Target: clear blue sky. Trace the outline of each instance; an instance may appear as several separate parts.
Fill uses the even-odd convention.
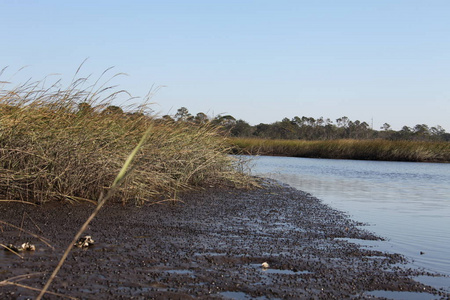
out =
[[[9,66],[8,71],[0,80],[5,80],[22,66],[29,66],[13,78],[15,83],[30,78],[38,80],[51,73],[58,73],[69,81],[83,60],[89,58],[83,68],[82,75],[92,74],[95,79],[108,67],[115,66],[110,75],[121,71],[130,75],[113,81],[136,96],[145,96],[152,85],[165,85],[154,97],[154,109],[162,114],[174,114],[179,107],[186,106],[191,113],[204,112],[209,115],[230,114],[253,124],[268,123],[296,116],[321,117],[335,119],[344,116],[373,124],[377,130],[385,121],[398,130],[404,125],[411,126],[424,123],[430,126],[440,125],[450,132],[450,0],[352,0],[232,1],[193,0],[185,1],[92,1],[0,0],[0,23],[1,27],[0,67]]]

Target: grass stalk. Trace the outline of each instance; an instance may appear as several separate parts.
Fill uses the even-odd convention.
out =
[[[233,158],[229,156],[229,146],[221,135],[218,128],[210,124],[199,125],[165,121],[149,114],[146,105],[123,107],[112,106],[112,101],[119,95],[128,93],[122,90],[114,91],[115,86],[108,86],[98,80],[94,85],[88,85],[88,78],[76,78],[78,71],[68,87],[64,88],[59,80],[45,88],[44,82],[29,82],[10,89],[3,88],[11,83],[6,81],[0,82],[0,198],[2,202],[10,201],[34,204],[44,204],[50,201],[63,201],[71,203],[81,201],[93,203],[96,207],[73,238],[37,298],[41,299],[62,267],[74,244],[107,201],[121,201],[124,205],[131,202],[136,205],[164,203],[168,201],[176,201],[179,193],[211,186],[249,187],[255,185],[253,179],[239,171]],[[0,221],[6,225],[23,230],[11,224]],[[51,247],[45,239],[41,240]],[[31,232],[23,231],[34,236]]]
[[[40,293],[36,299],[40,300],[47,291],[52,282],[63,265],[73,246],[87,228],[90,223],[95,217],[108,199],[110,199],[120,185],[125,180],[126,176],[131,164],[137,153],[147,139],[150,133],[152,128],[150,126],[142,137],[138,144],[129,155],[115,179],[108,192],[106,196],[100,195],[99,199],[98,204],[94,210],[84,223],[79,230],[75,235],[73,239],[66,249],[58,264],[55,268],[48,280],[40,292]]]

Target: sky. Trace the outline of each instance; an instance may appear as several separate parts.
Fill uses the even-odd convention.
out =
[[[307,1],[227,0],[95,1],[0,0],[0,26],[2,30],[0,46],[0,69],[9,66],[0,79],[17,85],[29,79],[40,80],[48,76],[69,82],[85,59],[79,75],[97,79],[111,66],[104,79],[119,73],[129,74],[111,79],[111,84],[116,84],[138,98],[129,101],[140,103],[150,91],[157,91],[152,98],[152,108],[160,115],[175,114],[179,107],[187,107],[192,114],[203,112],[210,116],[229,114],[252,124],[269,123],[299,116],[336,119],[345,116],[352,120],[364,121],[378,130],[385,122],[397,130],[406,125],[414,128],[415,124],[440,125],[450,133],[450,0],[325,0]]]

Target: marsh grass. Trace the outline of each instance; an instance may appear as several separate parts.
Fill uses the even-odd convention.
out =
[[[46,293],[61,296],[47,290],[64,263],[74,244],[97,214],[107,200],[116,199],[123,202],[134,201],[138,206],[146,202],[157,203],[168,200],[176,200],[177,193],[207,186],[230,185],[234,187],[247,187],[255,184],[254,180],[242,172],[243,168],[237,161],[228,155],[229,147],[224,138],[219,135],[218,128],[208,124],[196,126],[192,124],[168,122],[154,119],[144,114],[145,106],[138,107],[133,113],[125,114],[107,109],[111,101],[120,91],[101,97],[103,93],[111,88],[102,86],[96,90],[94,86],[82,89],[88,78],[73,80],[68,88],[62,89],[56,84],[43,90],[41,82],[28,83],[12,89],[0,88],[0,194],[3,201],[17,201],[26,203],[45,202],[54,200],[69,201],[87,201],[95,203],[96,207],[69,244],[55,269],[42,289],[24,285],[11,281],[18,278],[1,281],[0,285],[13,285],[41,292],[36,299],[41,299]],[[17,228],[14,224],[0,223]]]
[[[243,138],[229,138],[229,142],[235,153],[239,153],[263,155],[273,155],[297,157],[344,159],[371,160],[396,161],[433,162],[450,162],[450,143],[446,142],[399,141],[391,141],[378,139],[374,140],[354,140],[350,139],[340,140],[315,141],[295,140],[274,140]]]
[[[175,198],[178,193],[201,187],[223,185],[244,186],[250,183],[249,178],[235,169],[233,158],[227,155],[229,145],[219,136],[217,128],[209,124],[195,126],[191,124],[168,122],[153,118],[146,113],[147,105],[123,108],[129,113],[116,113],[108,109],[114,99],[125,92],[98,82],[88,86],[89,78],[73,79],[67,88],[62,88],[59,81],[47,88],[43,81],[27,83],[11,88],[7,82],[0,83],[0,199],[40,203],[54,200],[69,201],[89,201],[95,203],[100,194],[107,192],[129,154],[139,142],[145,131],[150,128],[147,138],[136,153],[135,162],[123,183],[116,191],[114,198],[125,203],[131,201],[137,204]]]

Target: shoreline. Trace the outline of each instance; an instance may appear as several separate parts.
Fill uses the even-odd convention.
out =
[[[256,138],[240,138],[235,137],[227,139],[232,148],[232,154],[260,155],[275,156],[313,158],[334,159],[364,160],[381,161],[412,162],[445,163],[450,163],[450,143],[445,141],[423,141],[401,140],[396,141],[380,139],[348,139],[326,140],[287,140]]]
[[[362,224],[349,219],[345,214],[328,206],[309,194],[284,185],[272,182],[257,190],[213,189],[182,195],[180,203],[137,207],[112,203],[106,205],[84,233],[95,239],[95,245],[86,249],[74,248],[49,290],[78,298],[115,299],[167,299],[222,299],[251,297],[296,299],[339,299],[353,297],[359,299],[377,299],[370,291],[385,290],[402,293],[413,292],[436,297],[449,297],[450,295],[415,281],[411,277],[425,274],[421,270],[406,269],[404,256],[364,248],[339,238],[381,240],[376,235],[357,227]],[[5,225],[1,225],[2,233],[1,244],[32,242],[37,248],[34,253],[24,253],[24,260],[5,250],[0,252],[0,281],[20,275],[44,272],[19,282],[37,288],[42,287],[75,233],[93,209],[93,205],[83,204],[49,203],[38,207],[17,203],[0,204],[0,219],[20,227],[23,219],[23,228],[42,235],[50,240],[55,250],[48,247],[38,240]],[[36,292],[13,286],[0,286],[0,299],[24,299],[37,296]],[[266,270],[260,266],[263,262],[270,264]]]

